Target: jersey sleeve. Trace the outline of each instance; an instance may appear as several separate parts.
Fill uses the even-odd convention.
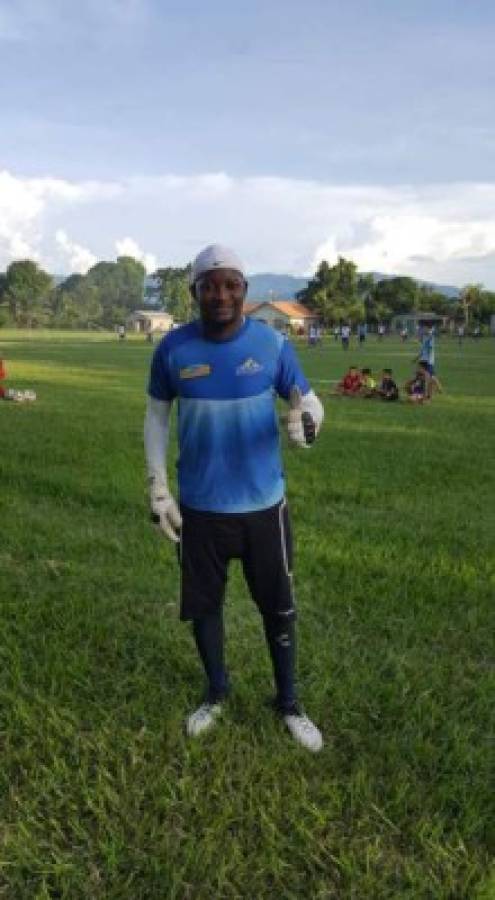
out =
[[[293,347],[287,339],[284,339],[280,353],[274,386],[276,391],[283,399],[288,400],[291,388],[297,386],[301,391],[303,396],[310,390],[310,386],[301,368],[296,354]]]
[[[160,344],[156,349],[153,355],[151,365],[148,386],[148,394],[153,398],[158,400],[169,401],[173,400],[176,395],[171,376],[170,359],[168,348]]]

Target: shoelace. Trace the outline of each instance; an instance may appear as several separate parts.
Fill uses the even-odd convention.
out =
[[[298,724],[301,729],[307,733],[313,733],[317,731],[316,726],[309,720],[307,716],[299,715],[293,717],[298,720]]]
[[[312,732],[316,730],[314,725],[306,716],[302,717],[300,723],[303,729],[307,732]]]

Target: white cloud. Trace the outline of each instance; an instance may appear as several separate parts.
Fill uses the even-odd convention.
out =
[[[155,271],[157,267],[157,262],[156,257],[152,254],[143,252],[137,243],[132,237],[126,237],[115,242],[116,251],[118,256],[130,256],[139,261],[144,265],[147,273],[151,273]]]
[[[342,255],[351,257],[361,270],[378,270],[388,274],[407,270],[421,277],[430,272],[469,260],[482,259],[495,253],[495,218],[481,221],[468,221],[444,219],[431,214],[419,214],[395,213],[372,216],[366,224],[369,236],[365,240],[359,238],[344,240],[337,251]],[[335,239],[331,238],[319,246],[315,254],[315,264],[322,259],[334,260],[337,254]]]
[[[71,240],[63,229],[57,229],[55,236],[55,241],[61,251],[61,266],[59,270],[64,273],[68,270],[74,272],[85,274],[97,261],[97,257],[87,248]]]
[[[0,257],[5,261],[10,261],[15,258],[30,257],[35,258],[37,251],[35,247],[37,238],[36,229],[37,223],[43,207],[42,201],[37,193],[30,188],[26,182],[19,181],[6,172],[0,172]]]
[[[131,255],[141,260],[150,272],[159,264],[184,265],[206,244],[217,241],[234,246],[245,260],[248,270],[310,274],[323,257],[333,262],[339,254],[352,258],[362,270],[381,271],[458,284],[477,280],[495,289],[495,184],[455,183],[424,186],[381,186],[343,185],[272,177],[236,178],[224,173],[207,173],[191,176],[134,177],[120,182],[74,182],[53,178],[25,179],[0,171],[0,270],[16,257],[32,256],[52,272],[83,271],[97,259],[113,259],[117,255]]]
[[[63,271],[81,271],[96,260],[95,256],[81,245],[69,239],[63,227],[50,228],[50,219],[63,220],[68,210],[80,210],[82,206],[98,202],[108,202],[120,193],[119,184],[104,184],[91,181],[76,183],[50,177],[25,179],[13,175],[6,171],[0,171],[0,268],[5,268],[12,260],[29,257],[45,265],[53,271],[58,271],[63,264]]]

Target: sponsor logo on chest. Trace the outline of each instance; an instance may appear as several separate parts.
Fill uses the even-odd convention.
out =
[[[255,375],[256,374],[263,370],[264,366],[251,357],[249,357],[241,364],[237,366],[236,371],[236,375],[239,376]]]
[[[182,380],[192,379],[202,377],[209,376],[212,370],[210,364],[194,364],[189,366],[179,369],[179,378]]]

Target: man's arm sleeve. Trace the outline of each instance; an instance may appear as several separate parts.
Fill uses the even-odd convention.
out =
[[[144,438],[146,465],[149,479],[156,485],[167,486],[166,458],[169,436],[169,423],[171,402],[156,399],[150,395],[148,399],[144,425]]]
[[[278,394],[285,400],[289,399],[291,388],[295,387],[299,388],[303,396],[310,390],[310,386],[301,368],[295,352],[292,346],[288,340],[284,339],[279,356],[278,364],[275,381],[275,388]]]

